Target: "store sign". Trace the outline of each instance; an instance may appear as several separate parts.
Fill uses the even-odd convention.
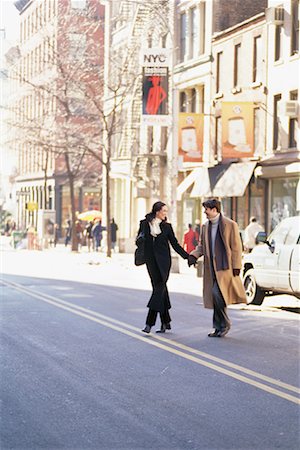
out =
[[[254,153],[254,133],[253,102],[222,102],[222,158],[237,158],[252,157]]]
[[[199,162],[203,161],[203,123],[204,115],[196,113],[179,113],[179,145],[178,154],[183,157],[183,162]]]
[[[144,49],[141,53],[142,77],[142,89],[142,121],[145,125],[154,126],[152,125],[168,126],[171,122],[168,109],[169,85],[169,66],[170,54],[169,50],[162,48],[152,48],[148,49]]]

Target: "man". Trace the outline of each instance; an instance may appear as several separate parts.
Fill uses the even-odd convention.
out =
[[[255,239],[258,232],[263,231],[264,231],[262,226],[258,223],[256,217],[252,217],[251,216],[249,225],[245,228],[245,238],[244,242],[245,250],[251,253],[256,244]]]
[[[225,217],[221,214],[221,202],[214,198],[204,202],[203,205],[208,221],[202,226],[200,243],[195,250],[191,252],[188,261],[189,266],[194,265],[199,257],[204,255],[203,300],[205,308],[209,308],[214,310],[213,317],[213,323],[214,331],[208,334],[209,337],[224,337],[228,332],[231,326],[227,311],[227,305],[235,303],[246,303],[246,298],[244,289],[241,280],[239,276],[242,265],[242,246],[237,223],[232,220]]]

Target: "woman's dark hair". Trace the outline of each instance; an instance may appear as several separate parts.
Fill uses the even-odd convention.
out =
[[[221,203],[218,199],[214,198],[207,200],[202,203],[202,206],[210,209],[216,208],[217,212],[220,213],[221,211]]]
[[[158,201],[153,204],[152,209],[150,213],[146,214],[146,216],[145,216],[147,221],[150,222],[156,217],[156,213],[162,209],[166,204],[160,201]]]

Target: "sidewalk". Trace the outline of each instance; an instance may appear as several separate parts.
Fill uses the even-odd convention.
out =
[[[136,267],[134,264],[134,258],[133,254],[118,253],[113,253],[111,258],[107,258],[105,253],[99,252],[88,252],[86,246],[79,253],[71,252],[70,247],[67,248],[63,245],[59,245],[55,248],[46,249],[42,251],[28,250],[15,250],[9,246],[7,238],[1,237],[0,244],[2,259],[1,264],[3,273],[42,278],[59,279],[123,287],[127,287],[147,290],[151,290],[151,285],[147,271],[145,266]],[[171,273],[168,285],[170,292],[180,292],[193,295],[202,295],[202,278],[197,278],[195,268],[189,268],[186,261],[179,257],[180,270],[179,274]]]
[[[1,236],[0,240],[1,260],[1,270],[4,274],[19,275],[31,277],[66,280],[120,287],[151,291],[151,283],[145,266],[135,267],[133,254],[113,253],[111,258],[107,258],[103,252],[88,252],[86,246],[79,253],[71,252],[70,247],[66,248],[62,245],[41,251],[27,250],[14,250],[9,244],[9,238]],[[179,257],[180,273],[171,273],[168,283],[169,291],[197,296],[202,297],[202,278],[197,277],[196,268],[188,267],[186,261]],[[300,302],[296,297],[289,295],[277,295],[264,298],[263,306],[239,305],[250,310],[257,310],[275,307],[299,308]]]

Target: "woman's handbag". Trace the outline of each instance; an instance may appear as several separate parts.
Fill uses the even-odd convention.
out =
[[[145,235],[144,231],[141,231],[137,237],[136,239],[136,243],[137,247],[135,251],[134,258],[134,263],[137,267],[138,266],[145,264],[146,260],[145,259]]]

